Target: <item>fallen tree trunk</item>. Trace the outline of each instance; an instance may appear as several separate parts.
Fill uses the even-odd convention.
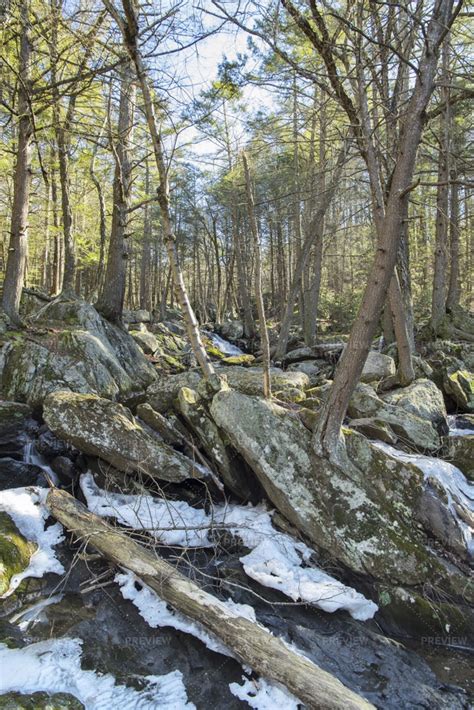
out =
[[[123,532],[109,525],[66,492],[52,487],[47,498],[47,506],[52,515],[75,535],[90,544],[105,557],[117,564],[133,572],[162,598],[180,612],[194,619],[209,631],[218,636],[242,663],[251,666],[254,671],[285,686],[309,708],[332,709],[340,708],[345,710],[374,708],[371,704],[344,686],[341,682],[306,658],[297,653],[263,627],[239,615],[179,572],[171,565],[133,540]]]

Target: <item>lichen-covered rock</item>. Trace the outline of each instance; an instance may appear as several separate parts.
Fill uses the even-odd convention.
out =
[[[396,372],[395,362],[392,357],[375,351],[370,351],[367,357],[361,376],[360,381],[364,383],[369,383],[379,381],[391,376],[394,376]]]
[[[210,410],[216,424],[225,431],[234,446],[252,467],[272,502],[284,516],[318,546],[357,573],[369,575],[378,581],[394,585],[422,587],[430,582],[459,598],[466,580],[457,568],[448,568],[443,561],[427,544],[427,539],[418,522],[418,510],[425,489],[424,474],[414,465],[400,461],[374,446],[355,432],[346,429],[337,464],[315,456],[311,445],[311,434],[300,421],[270,402],[246,396],[231,390],[223,390],[215,395]]]
[[[349,418],[356,419],[374,417],[390,426],[393,431],[402,442],[418,449],[429,451],[436,451],[441,445],[440,437],[431,422],[403,408],[382,400],[371,386],[367,384],[360,383],[356,388],[351,399],[348,410]]]
[[[474,374],[467,370],[457,370],[447,369],[444,375],[443,381],[445,392],[452,397],[461,411],[468,412],[474,412]]]
[[[397,438],[390,426],[385,422],[375,417],[367,417],[369,418],[351,419],[349,422],[350,429],[354,429],[370,439],[380,440],[381,441],[390,444],[394,444],[397,442]]]
[[[146,394],[148,402],[157,411],[163,414],[171,409],[182,387],[197,388],[202,376],[198,369],[185,372],[161,378],[154,382],[147,390]],[[230,367],[220,366],[215,368],[217,374],[225,376],[230,387],[246,394],[263,395],[263,370],[259,367],[244,367],[234,366]],[[309,384],[309,379],[304,373],[292,372],[285,372],[278,368],[271,368],[272,389],[280,393],[287,391],[293,392],[297,389],[302,395],[304,390]]]
[[[202,472],[190,459],[148,433],[128,409],[117,403],[92,395],[85,395],[64,391],[58,391],[47,396],[44,402],[43,416],[50,429],[57,435],[84,453],[97,456],[108,462],[119,470],[130,473],[139,472],[164,480],[175,481],[202,477]]]
[[[136,324],[141,323],[150,323],[152,319],[149,311],[145,309],[139,309],[134,311],[125,310],[123,313],[123,321],[126,323]]]
[[[6,594],[10,586],[10,581],[13,576],[23,571],[28,567],[31,555],[36,551],[36,545],[27,540],[19,531],[15,524],[8,514],[4,511],[0,511],[0,597]]]
[[[159,342],[155,335],[147,330],[134,330],[129,332],[135,341],[141,348],[145,354],[155,355],[157,354],[162,354]]]
[[[288,371],[298,372],[302,372],[308,376],[311,386],[316,386],[324,379],[328,373],[332,371],[332,365],[325,362],[314,359],[291,363],[288,368]]]
[[[47,393],[60,389],[69,389],[76,392],[97,394],[111,399],[131,397],[141,391],[155,379],[155,371],[129,334],[104,320],[92,306],[78,299],[59,298],[43,307],[33,319],[33,329],[22,333],[12,342],[6,355],[2,375],[1,388],[4,397],[29,403],[34,406],[40,405]]]
[[[58,693],[50,694],[38,691],[32,694],[25,694],[18,692],[11,692],[0,696],[0,710],[83,710],[84,706],[78,699],[68,693]]]
[[[416,416],[429,421],[433,424],[441,435],[445,435],[448,431],[447,416],[447,412],[442,393],[435,384],[435,383],[427,379],[418,379],[407,387],[395,389],[382,396],[383,401],[389,404],[395,405]]]

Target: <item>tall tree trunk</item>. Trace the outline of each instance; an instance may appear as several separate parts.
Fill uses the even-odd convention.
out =
[[[97,308],[110,322],[121,323],[125,296],[129,252],[128,229],[130,198],[132,171],[130,159],[130,151],[133,131],[136,88],[131,65],[129,64],[122,69],[117,137],[117,142],[113,150],[115,158],[115,168],[113,190],[113,204],[112,223],[105,277],[101,292],[97,304]],[[130,293],[130,301],[134,295]]]
[[[138,23],[133,0],[122,0],[124,18],[119,14],[110,0],[103,0],[104,4],[116,21],[122,33],[126,48],[134,65],[144,102],[144,111],[153,146],[155,159],[160,181],[160,185],[158,189],[158,201],[160,206],[164,233],[164,239],[173,276],[177,296],[182,309],[188,335],[193,351],[205,377],[209,377],[214,373],[214,369],[209,360],[200,335],[199,326],[190,303],[178,257],[176,246],[176,240],[172,228],[170,209],[168,169],[165,163],[164,152],[161,135],[155,113],[155,108],[142,57],[138,47]]]
[[[408,197],[414,170],[416,155],[426,117],[425,111],[433,90],[440,45],[451,17],[453,0],[439,0],[434,7],[431,20],[426,33],[426,45],[413,91],[400,127],[400,138],[383,220],[383,228],[360,308],[352,328],[349,340],[338,364],[333,384],[320,416],[314,439],[315,450],[321,455],[336,456],[341,427],[352,394],[362,372],[378,323],[397,258],[399,242],[403,227],[403,218],[407,211]]]
[[[456,182],[457,176],[453,170],[451,177],[452,178],[451,189],[450,222],[450,268],[449,285],[446,306],[449,311],[459,305],[461,289],[460,284],[460,257],[459,210],[459,186]]]
[[[93,183],[96,188],[99,206],[99,233],[100,237],[99,246],[99,259],[98,268],[96,273],[95,286],[99,291],[102,288],[105,265],[105,256],[107,240],[106,229],[106,210],[105,199],[101,181],[97,176],[95,172],[95,162],[99,145],[105,125],[106,121],[104,121],[92,153],[91,161],[89,169],[90,176]]]
[[[29,200],[32,174],[31,169],[33,128],[29,97],[31,74],[32,47],[30,42],[29,21],[29,4],[28,0],[21,3],[21,23],[19,65],[18,102],[18,137],[14,177],[13,198],[10,236],[5,276],[3,286],[2,308],[13,323],[20,323],[19,311],[26,266],[28,230]]]
[[[438,173],[438,180],[437,195],[434,266],[431,319],[431,328],[435,336],[446,312],[448,251],[449,205],[449,179],[450,121],[449,93],[447,85],[449,78],[449,52],[448,35],[444,41],[442,58],[443,64],[443,71],[441,96],[446,105],[441,118],[441,128]]]
[[[140,266],[140,308],[148,310],[151,308],[151,294],[150,290],[151,284],[151,247],[152,231],[151,208],[151,204],[146,204],[144,210],[143,240],[142,245],[142,250]],[[148,158],[145,163],[145,192],[148,197],[150,191],[150,180]]]
[[[320,241],[322,245],[325,215],[330,205],[338,185],[348,150],[348,143],[346,140],[338,155],[330,184],[321,198],[321,203],[310,223],[309,228],[295,266],[293,281],[290,288],[286,306],[282,320],[279,338],[274,358],[277,362],[285,356],[293,315],[294,305],[302,283],[303,272],[314,243]]]
[[[264,380],[263,387],[264,395],[267,399],[271,397],[270,360],[270,348],[265,313],[262,286],[262,275],[261,252],[259,234],[255,211],[254,199],[248,163],[245,153],[243,151],[242,156],[245,178],[248,209],[250,227],[254,243],[255,259],[255,293],[259,324],[261,344],[263,359]]]

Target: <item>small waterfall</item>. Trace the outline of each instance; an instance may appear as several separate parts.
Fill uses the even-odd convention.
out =
[[[24,463],[36,466],[42,470],[45,474],[55,485],[59,485],[59,480],[57,475],[51,468],[44,457],[37,451],[35,441],[33,440],[28,440],[23,449],[23,454],[22,456]]]
[[[233,356],[240,355],[244,354],[242,350],[228,341],[222,338],[215,333],[206,331],[204,333],[221,352],[227,356]]]

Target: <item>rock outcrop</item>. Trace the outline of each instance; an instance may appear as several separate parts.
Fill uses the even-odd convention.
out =
[[[210,410],[216,424],[225,431],[234,446],[253,469],[272,502],[283,515],[318,546],[354,572],[372,577],[380,589],[404,588],[411,588],[411,596],[432,609],[429,623],[439,624],[438,612],[444,619],[463,615],[457,607],[465,605],[465,578],[459,569],[450,565],[429,547],[426,534],[421,527],[419,514],[427,487],[424,474],[418,466],[400,460],[370,443],[360,434],[346,430],[338,464],[314,456],[312,448],[311,434],[298,419],[274,404],[229,390],[223,390],[215,395]],[[457,601],[440,610],[434,600],[424,600],[424,590],[432,583]],[[437,509],[447,508],[442,494],[438,491]],[[411,616],[408,603],[404,611]]]
[[[120,404],[92,395],[77,394],[67,391],[58,391],[47,396],[44,402],[44,419],[51,430],[58,436],[86,454],[97,456],[106,461],[120,471],[131,473],[140,473],[160,479],[177,482],[190,478],[201,478],[204,472],[190,459],[147,432],[129,410]]]
[[[108,322],[98,314],[92,305],[78,299],[59,298],[47,304],[34,317],[31,329],[19,333],[6,347],[1,383],[1,389],[4,397],[39,406],[47,394],[56,390],[68,389],[74,392],[89,393],[112,399],[126,399],[139,393],[155,379],[155,371],[129,334]]]

